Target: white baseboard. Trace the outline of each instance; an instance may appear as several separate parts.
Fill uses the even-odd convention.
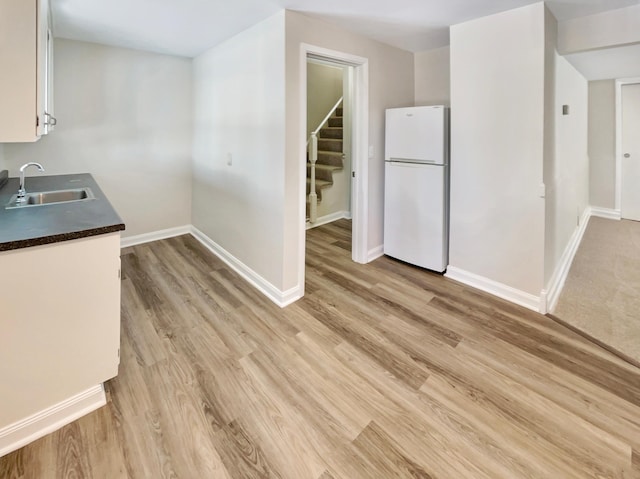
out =
[[[592,208],[586,208],[580,220],[580,224],[575,230],[562,255],[548,284],[547,288],[541,291],[540,311],[543,315],[554,311],[565,283],[567,277],[574,258],[586,230],[592,212]]]
[[[215,242],[201,231],[192,226],[190,232],[193,236],[243,278],[280,307],[284,307],[302,297],[302,292],[301,287],[297,286],[283,292],[269,282]]]
[[[16,450],[50,433],[99,408],[106,404],[106,396],[102,384],[101,384],[22,420],[0,429],[0,457]]]
[[[608,219],[619,220],[621,219],[621,214],[620,210],[590,206],[590,215],[593,216],[600,217]]]
[[[340,219],[352,219],[350,211],[341,211],[333,213],[317,218],[314,223],[306,222],[306,230],[310,229],[330,223]]]
[[[448,266],[445,276],[449,278],[481,290],[535,311],[539,311],[540,307],[540,298],[534,295],[511,287],[506,285],[452,266]]]
[[[176,227],[152,232],[133,236],[125,237],[121,239],[121,248],[123,248],[168,238],[188,234],[191,232],[192,225],[183,225],[185,226]]]
[[[378,258],[379,258],[384,255],[383,249],[383,245],[380,245],[376,247],[369,250],[367,254],[367,263],[373,261]]]

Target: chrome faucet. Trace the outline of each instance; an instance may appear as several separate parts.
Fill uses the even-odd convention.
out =
[[[34,162],[30,162],[21,166],[20,171],[20,179],[19,188],[16,201],[18,203],[24,203],[26,194],[25,185],[25,171],[28,167],[33,166],[37,167],[37,169],[41,172],[45,171],[41,164]]]

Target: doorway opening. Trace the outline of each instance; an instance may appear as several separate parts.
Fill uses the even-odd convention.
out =
[[[594,216],[590,218],[553,315],[572,328],[636,366],[640,366],[640,323],[637,318],[637,313],[640,309],[640,297],[638,289],[633,287],[640,280],[640,272],[633,266],[640,263],[640,250],[633,246],[640,243],[640,194],[637,186],[640,181],[640,142],[636,133],[640,125],[640,77],[615,80],[615,210],[602,217]]]
[[[342,219],[351,219],[351,180],[352,176],[351,159],[351,81],[352,75],[350,71],[353,67],[311,57],[307,58],[307,137],[306,230]]]
[[[299,276],[301,280],[299,284],[304,288],[306,249],[307,212],[311,209],[309,194],[322,195],[313,223],[329,222],[333,219],[343,219],[351,216],[351,261],[366,264],[368,256],[368,60],[364,58],[307,44],[302,44],[300,54],[300,95],[301,119],[307,125],[300,130],[305,137],[301,139],[300,157],[305,163],[301,176],[305,216],[300,217],[300,230],[301,251]],[[322,124],[315,124],[312,110],[314,106],[308,107],[310,92],[307,87],[310,80],[309,70],[321,71],[329,77],[333,71],[334,83],[340,74],[342,81],[342,97],[341,106],[336,102],[327,108],[334,111],[315,113],[318,123],[323,123],[327,119],[325,128],[339,128],[327,126],[330,118],[333,125],[342,124],[342,142],[334,141],[322,142],[322,147],[338,149],[331,154],[325,154],[323,164],[339,159],[343,160],[342,168],[316,168],[315,174],[321,169],[325,170],[315,178],[326,180],[329,169],[334,178],[339,177],[342,183],[343,197],[338,200],[334,194],[331,201],[326,201],[324,206],[320,206],[329,193],[327,182],[313,188],[305,186],[312,181],[307,173],[311,167],[307,167],[307,141],[318,127],[322,130]],[[337,130],[323,132],[327,135],[340,135]],[[327,207],[332,203],[333,212]]]

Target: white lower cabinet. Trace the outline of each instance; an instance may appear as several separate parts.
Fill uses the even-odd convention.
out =
[[[120,234],[119,232],[45,245],[0,252],[0,437],[3,429],[8,435],[7,428],[84,392],[117,375],[119,361],[120,323]]]

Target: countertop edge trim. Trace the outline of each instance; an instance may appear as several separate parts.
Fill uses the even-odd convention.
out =
[[[125,226],[123,222],[121,224],[92,228],[85,230],[34,238],[12,241],[6,243],[0,244],[0,252],[4,251],[8,251],[30,247],[58,243],[71,240],[111,233],[125,230]]]

